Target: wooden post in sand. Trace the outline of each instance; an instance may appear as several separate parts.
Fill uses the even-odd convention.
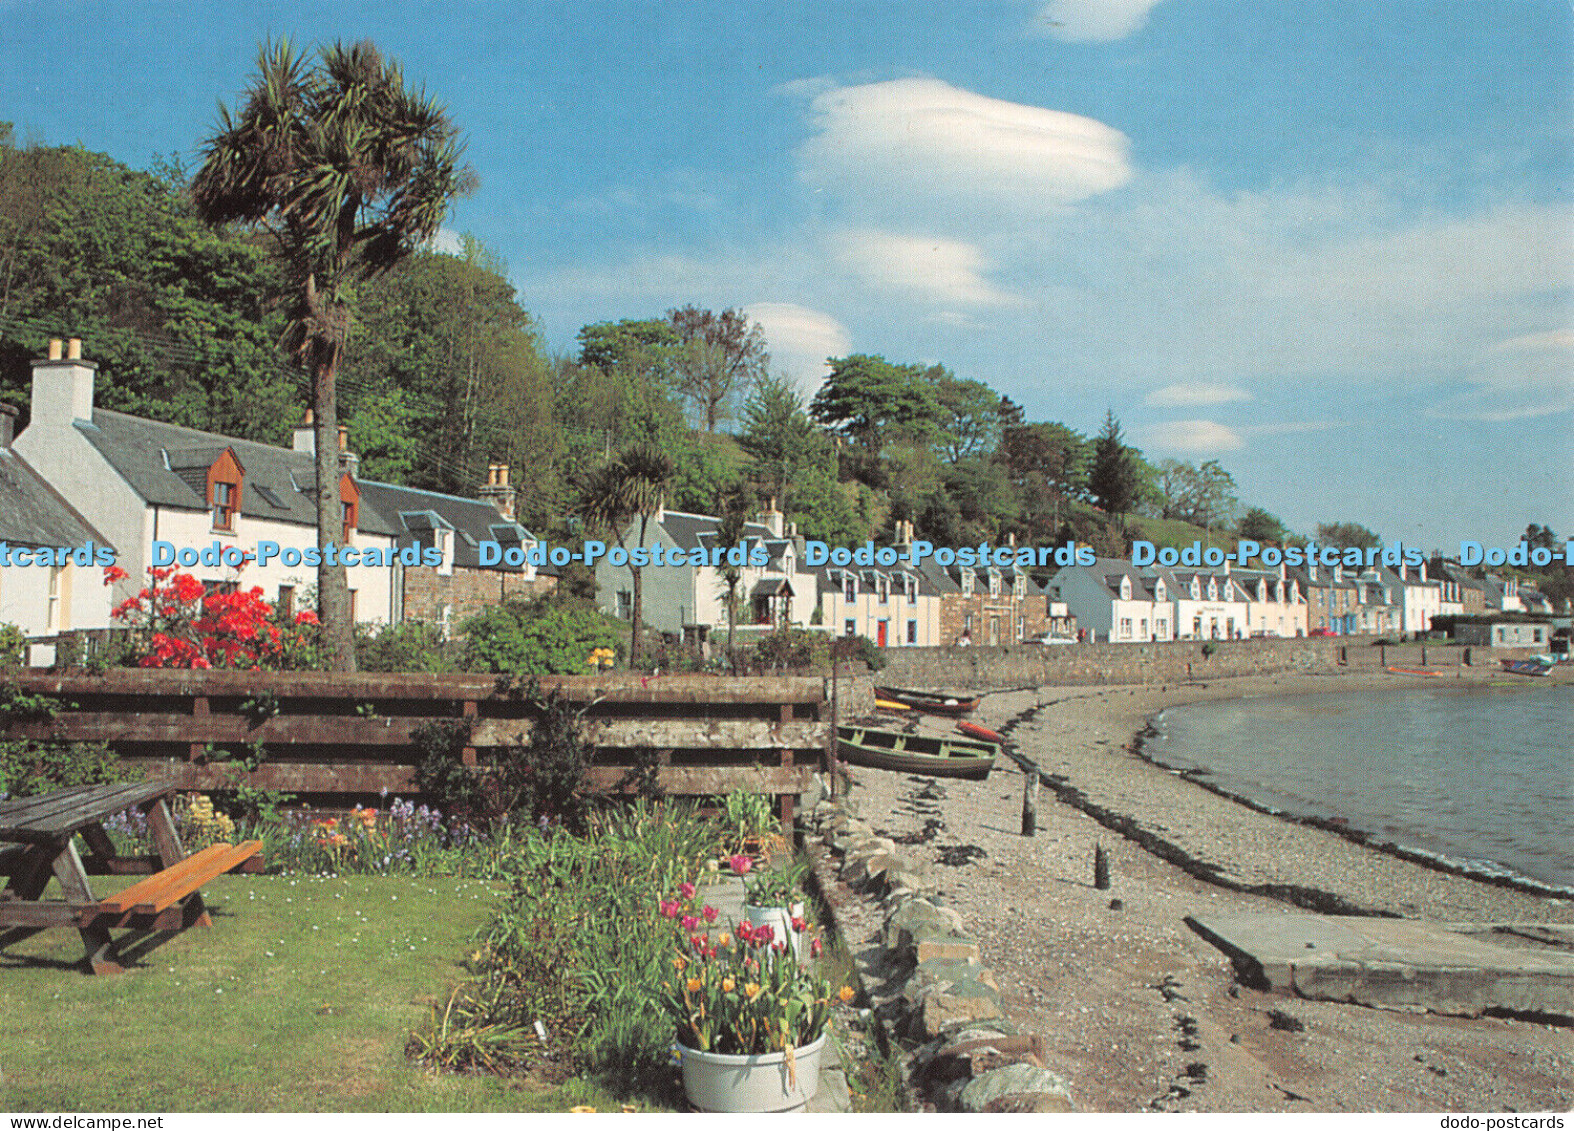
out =
[[[1107,855],[1101,844],[1096,844],[1095,848],[1094,877],[1094,887],[1098,890],[1108,890],[1110,886],[1109,867]]]
[[[1022,806],[1021,826],[1022,836],[1033,837],[1036,833],[1037,804],[1039,787],[1039,775],[1036,767],[1027,772],[1025,776]]]

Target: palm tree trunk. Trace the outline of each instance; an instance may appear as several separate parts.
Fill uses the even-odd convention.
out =
[[[338,433],[336,414],[336,372],[339,350],[332,346],[326,359],[319,362],[313,375],[313,407],[315,431],[315,462],[317,493],[317,543],[319,548],[343,545],[343,510],[339,488],[340,475]],[[323,641],[331,670],[345,672],[356,671],[352,612],[345,565],[336,556],[331,566],[325,553],[318,567],[318,599]]]

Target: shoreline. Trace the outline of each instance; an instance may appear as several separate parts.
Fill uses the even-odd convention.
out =
[[[1234,791],[1211,779],[1205,771],[1171,765],[1150,753],[1149,740],[1159,734],[1157,719],[1172,707],[1165,706],[1149,717],[1144,727],[1133,735],[1130,749],[1149,764],[1237,804],[1290,823],[1315,828],[1344,838],[1359,846],[1441,872],[1534,895],[1562,899],[1574,899],[1574,886],[1558,885],[1517,871],[1509,866],[1491,860],[1463,860],[1384,838],[1380,835],[1349,823],[1346,819],[1298,813],[1263,802]],[[1355,689],[1319,689],[1285,693],[1285,697],[1304,695],[1347,694]],[[1391,688],[1396,691],[1443,690],[1435,684]],[[1523,682],[1511,686],[1516,690],[1535,686]]]
[[[930,872],[940,898],[959,911],[999,982],[1004,1011],[1021,1030],[1045,1035],[1045,1064],[1068,1079],[1080,1111],[1292,1111],[1567,1110],[1574,1105],[1574,1030],[1529,1019],[1449,1017],[1283,997],[1242,985],[1228,958],[1184,924],[1188,915],[1294,911],[1297,897],[1377,914],[1449,921],[1574,922],[1574,900],[1521,891],[1403,859],[1335,831],[1250,808],[1140,756],[1135,739],[1159,710],[1201,700],[1309,693],[1346,694],[1372,688],[1436,687],[1437,680],[1366,672],[1238,677],[1183,684],[1051,687],[988,695],[977,714],[1057,784],[1040,798],[1036,836],[1020,835],[1023,772],[1005,758],[986,782],[942,781],[853,766],[853,799],[879,834],[893,837]],[[1112,885],[1101,891],[1092,883],[1095,850],[1107,855]],[[851,924],[854,931],[879,929],[868,912]],[[949,731],[947,720],[930,720],[928,730]]]

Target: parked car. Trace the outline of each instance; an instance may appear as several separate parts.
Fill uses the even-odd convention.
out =
[[[1325,627],[1320,627],[1310,630],[1308,635],[1312,637],[1331,637],[1337,635],[1333,630]]]
[[[1033,642],[1043,645],[1069,645],[1077,642],[1074,638],[1068,637],[1057,636],[1050,634],[1046,634]]]

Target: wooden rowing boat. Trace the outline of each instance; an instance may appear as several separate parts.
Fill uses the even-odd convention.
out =
[[[876,686],[874,690],[878,698],[899,702],[923,712],[949,716],[958,716],[970,713],[978,707],[980,701],[978,697],[967,698],[958,694],[946,692],[932,692],[885,686]]]
[[[893,712],[905,712],[913,710],[913,708],[903,703],[892,700],[877,697],[875,700],[876,709]]]
[[[1538,661],[1525,659],[1501,659],[1500,662],[1504,670],[1512,673],[1533,676],[1546,676],[1551,672],[1551,667]]]
[[[848,763],[923,775],[981,780],[988,776],[1000,751],[996,744],[956,738],[913,734],[859,726],[838,727],[838,748],[840,758]]]

